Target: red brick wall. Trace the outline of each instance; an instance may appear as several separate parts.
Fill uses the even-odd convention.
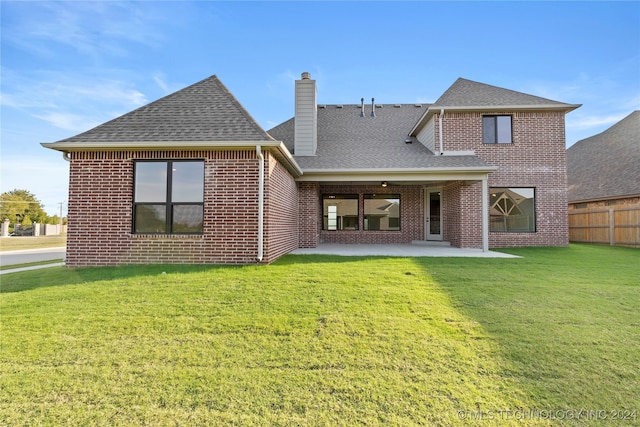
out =
[[[319,234],[321,227],[321,218],[322,212],[320,202],[320,188],[319,183],[313,182],[298,182],[298,188],[299,210],[298,218],[299,226],[299,248],[311,248],[316,247],[319,241]]]
[[[265,220],[264,253],[263,262],[270,262],[298,247],[299,232],[298,227],[298,192],[295,180],[282,164],[267,152],[265,156],[265,210],[264,214]]]
[[[240,264],[255,263],[257,254],[258,182],[258,160],[254,149],[235,151],[160,151],[72,153],[70,167],[69,220],[67,247],[67,263],[70,267],[148,263],[213,263]],[[204,159],[205,167],[204,230],[202,235],[148,235],[132,234],[133,164],[137,159]],[[288,188],[287,196],[295,195],[294,186],[274,158],[268,157],[268,170],[275,180],[269,193],[271,206],[278,201],[277,191]],[[294,231],[279,240],[267,235],[269,259],[295,246]],[[276,219],[266,226],[267,233],[286,226],[278,219],[278,215],[288,215],[292,208],[293,201],[289,201],[287,206],[276,212]]]
[[[482,219],[480,214],[481,210],[481,183],[465,181],[450,181],[445,184],[443,191],[443,212],[444,222],[443,239],[450,242],[452,246],[456,247],[473,248],[482,248]]]
[[[350,244],[354,243],[365,244],[380,244],[409,243],[413,240],[424,240],[423,213],[424,209],[423,190],[421,186],[391,186],[384,188],[378,185],[373,186],[361,185],[321,185],[316,199],[319,207],[316,216],[316,225],[321,243],[335,243]],[[363,229],[364,206],[363,199],[363,194],[400,194],[400,217],[401,231],[367,231]],[[359,194],[359,215],[360,221],[359,230],[348,230],[334,231],[322,230],[322,203],[321,198],[323,194]]]
[[[504,111],[491,114],[512,115],[513,144],[482,144],[482,113],[445,113],[443,121],[444,145],[445,151],[474,150],[477,156],[490,164],[498,167],[497,171],[489,174],[489,187],[535,187],[536,217],[536,233],[490,233],[489,242],[491,247],[520,246],[568,245],[568,217],[567,213],[565,127],[564,112],[522,112]],[[474,214],[479,218],[471,221],[476,224],[480,217],[480,212],[465,212],[470,209],[479,209],[463,203],[461,207],[463,214],[469,214],[469,221]],[[436,120],[436,140],[438,136],[438,121]]]
[[[130,251],[130,242],[128,235],[131,231],[132,212],[133,162],[128,160],[128,154],[120,153],[71,153],[70,166],[67,247],[66,264],[71,267],[117,264]]]

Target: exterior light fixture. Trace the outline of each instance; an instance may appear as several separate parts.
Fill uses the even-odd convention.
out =
[[[388,184],[387,181],[382,181],[381,184],[382,187],[387,187]]]

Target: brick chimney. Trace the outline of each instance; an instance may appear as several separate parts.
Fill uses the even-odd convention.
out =
[[[310,78],[310,73],[303,72],[300,80],[295,80],[295,126],[294,155],[299,156],[315,156],[317,145],[317,99],[316,82]]]

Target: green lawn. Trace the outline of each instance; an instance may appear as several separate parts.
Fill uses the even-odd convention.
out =
[[[10,251],[17,250],[34,249],[66,246],[66,235],[58,235],[54,236],[40,236],[36,237],[28,236],[17,236],[0,238],[0,251]]]
[[[59,267],[1,276],[0,425],[142,426],[279,425],[391,425],[462,426],[488,425],[603,425],[640,425],[640,253],[637,249],[574,245],[567,248],[535,248],[506,250],[525,258],[505,259],[288,256],[269,266],[222,267],[208,266],[138,266],[69,270]]]

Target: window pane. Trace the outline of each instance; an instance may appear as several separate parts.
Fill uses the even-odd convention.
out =
[[[173,218],[172,231],[174,233],[203,233],[203,205],[174,205],[172,217]]]
[[[327,216],[327,229],[330,230],[337,230],[337,206],[335,205],[328,205],[327,208],[328,215]]]
[[[203,202],[204,188],[204,161],[196,161],[192,162],[172,162],[172,202],[178,203],[183,202]]]
[[[358,230],[358,195],[325,195],[323,198],[323,230]]]
[[[483,143],[491,144],[496,142],[496,125],[494,116],[484,116],[483,119]]]
[[[400,194],[391,194],[387,195],[364,195],[364,230],[400,230]]]
[[[512,141],[511,118],[511,116],[497,116],[497,143],[511,143]]]
[[[490,188],[490,230],[493,232],[535,232],[535,192],[534,188]]]
[[[135,209],[134,228],[134,233],[166,233],[166,205],[137,205]]]
[[[153,202],[166,202],[167,170],[167,162],[137,162],[135,166],[135,194],[134,199],[136,203]]]

